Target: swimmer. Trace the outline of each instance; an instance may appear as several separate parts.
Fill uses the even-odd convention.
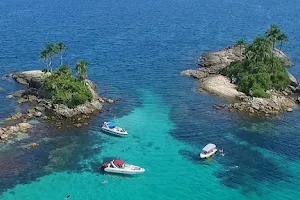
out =
[[[108,182],[109,181],[105,180],[101,183],[103,184],[107,184]]]
[[[224,150],[223,148],[219,150],[221,156],[224,156],[225,155]]]
[[[69,199],[70,195],[68,195],[65,199],[65,200]]]

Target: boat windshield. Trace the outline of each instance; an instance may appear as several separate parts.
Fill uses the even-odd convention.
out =
[[[203,149],[201,153],[203,154],[207,154],[208,152],[204,150]]]
[[[113,122],[107,122],[106,125],[110,128],[115,128],[116,126],[117,125]]]

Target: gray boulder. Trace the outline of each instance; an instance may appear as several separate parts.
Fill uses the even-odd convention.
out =
[[[299,85],[298,81],[297,80],[292,74],[288,72],[288,74],[290,81],[290,85],[296,87]]]
[[[294,64],[291,60],[285,53],[278,49],[274,49],[273,52],[275,56],[281,59],[284,63],[286,67],[290,67],[295,65]]]
[[[12,78],[13,78],[18,82],[21,84],[26,85],[32,84],[32,86],[39,85],[41,85],[38,83],[40,83],[48,76],[52,74],[49,72],[45,73],[40,70],[33,70],[31,71],[17,72],[12,74]]]

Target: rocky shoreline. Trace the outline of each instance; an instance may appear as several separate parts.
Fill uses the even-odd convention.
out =
[[[96,85],[90,80],[86,79],[84,81],[92,94],[92,98],[91,102],[87,102],[74,108],[68,108],[67,106],[60,104],[55,104],[49,99],[44,98],[44,92],[43,82],[45,78],[52,74],[49,72],[46,73],[39,70],[35,70],[31,71],[27,71],[14,73],[9,76],[19,83],[25,86],[24,90],[17,91],[13,94],[8,95],[7,98],[16,99],[18,103],[21,107],[26,108],[24,112],[19,112],[3,120],[4,124],[0,128],[0,141],[6,142],[16,137],[21,133],[27,133],[34,127],[30,124],[30,120],[37,118],[43,120],[48,120],[55,121],[58,128],[62,127],[62,121],[66,120],[72,124],[72,126],[79,127],[84,125],[88,125],[89,119],[103,108],[105,102],[114,104],[115,100],[100,97],[97,91]]]
[[[244,48],[237,45],[233,46],[230,46],[222,50],[215,52],[203,53],[197,63],[199,68],[194,70],[190,69],[183,71],[182,75],[193,77],[200,81],[200,87],[207,92],[229,100],[229,104],[217,105],[213,106],[218,109],[226,108],[232,111],[237,111],[245,113],[249,115],[261,116],[265,117],[277,115],[285,111],[290,112],[296,107],[300,100],[297,96],[297,93],[300,93],[300,86],[297,80],[293,75],[289,73],[290,81],[290,86],[283,91],[268,91],[270,95],[270,98],[261,98],[251,97],[237,90],[237,86],[229,78],[225,76],[225,70],[230,64],[232,62],[244,59],[243,52]],[[284,62],[287,67],[290,67],[294,65],[289,57],[276,48],[273,53]]]

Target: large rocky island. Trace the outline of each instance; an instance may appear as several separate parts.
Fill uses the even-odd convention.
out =
[[[240,41],[236,45],[228,47],[222,50],[215,52],[204,53],[198,61],[199,68],[194,70],[186,70],[182,72],[182,74],[199,79],[201,88],[206,91],[229,100],[229,104],[215,105],[216,108],[228,108],[231,110],[241,111],[250,115],[261,116],[267,116],[276,115],[285,111],[291,112],[296,105],[297,100],[296,95],[300,89],[299,84],[295,77],[284,69],[278,67],[281,74],[278,76],[282,79],[275,80],[283,85],[273,87],[272,82],[269,77],[274,78],[273,71],[275,71],[275,62],[285,66],[283,68],[293,66],[292,60],[279,49],[266,47],[265,51],[269,51],[271,48],[271,53],[265,57],[260,62],[258,56],[254,55],[254,46],[264,42],[269,42],[272,47],[272,39],[258,37],[251,45],[247,45],[244,41]],[[239,75],[243,73],[242,68],[246,68],[247,70],[252,67],[248,64],[242,65],[248,60],[253,59],[249,56],[256,56],[254,62],[254,70],[242,77]],[[266,81],[259,76],[262,74],[267,76]],[[250,87],[244,87],[253,82],[255,83]],[[250,75],[254,75],[250,82],[249,79]],[[239,71],[235,74],[231,73],[233,71]],[[260,63],[267,62],[266,66]],[[267,71],[267,67],[271,68],[269,72]],[[265,85],[269,87],[265,90]],[[259,42],[255,43],[257,39]],[[264,61],[270,59],[271,61]]]

